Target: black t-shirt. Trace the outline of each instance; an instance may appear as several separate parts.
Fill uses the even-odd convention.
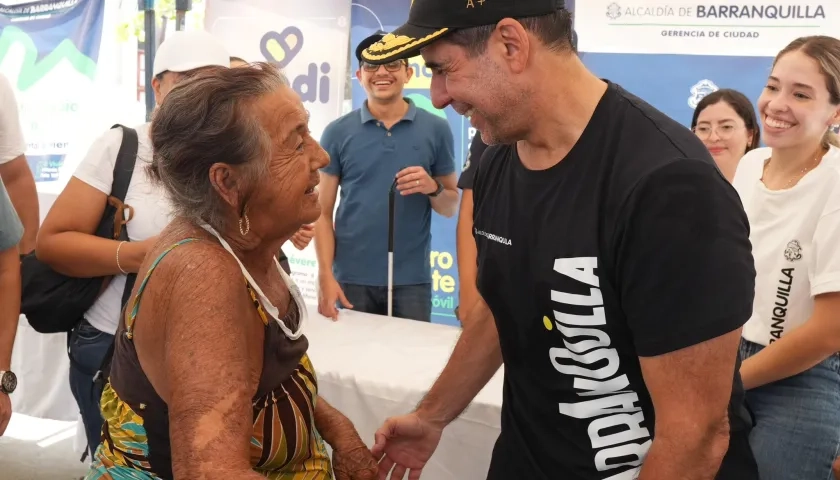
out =
[[[490,146],[478,166],[474,187],[474,231],[478,252],[478,288],[496,318],[505,368],[501,433],[494,451],[488,479],[569,480],[631,480],[654,435],[654,409],[640,370],[639,357],[661,355],[709,340],[741,327],[751,315],[755,276],[747,219],[737,194],[717,169],[706,148],[690,131],[616,85],[610,84],[577,144],[561,162],[546,171],[530,171],[522,165],[515,146]],[[751,426],[736,365],[730,409],[731,437],[729,451],[717,479],[725,480],[758,479],[747,436]]]
[[[480,133],[477,132],[471,142],[467,158],[457,184],[458,188],[463,189],[472,189],[473,187],[475,173],[477,165],[488,146],[482,141]]]

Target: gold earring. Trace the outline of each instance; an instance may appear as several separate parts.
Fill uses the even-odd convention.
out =
[[[249,233],[250,229],[250,222],[248,217],[247,214],[243,214],[243,215],[239,220],[239,230],[242,236],[246,236]],[[244,222],[244,228],[243,225],[243,220]]]

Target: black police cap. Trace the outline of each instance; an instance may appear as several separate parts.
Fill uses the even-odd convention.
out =
[[[494,24],[505,18],[518,18],[547,15],[566,8],[563,0],[412,0],[408,21],[403,25],[363,50],[359,56],[361,61],[372,64],[385,64],[395,60],[411,58],[417,55],[422,48],[456,30]]]

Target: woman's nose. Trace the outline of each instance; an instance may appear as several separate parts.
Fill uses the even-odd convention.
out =
[[[787,102],[780,94],[770,99],[767,106],[770,111],[777,112],[781,112],[786,111],[788,107]]]
[[[325,167],[329,164],[330,160],[329,154],[319,145],[317,145],[317,150],[313,156],[311,164],[311,169],[314,171],[320,170],[320,169]]]

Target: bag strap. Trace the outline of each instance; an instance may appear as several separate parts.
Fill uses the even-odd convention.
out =
[[[117,156],[113,172],[113,180],[110,196],[124,203],[134,170],[139,146],[139,140],[136,130],[116,123],[111,128],[122,128],[123,138]],[[121,305],[124,306],[127,302],[136,280],[136,274],[128,274],[126,280]],[[118,234],[116,239],[123,241],[129,241],[126,228],[122,228],[124,219],[113,218],[114,225],[120,221],[120,228],[115,230]],[[113,208],[113,212],[107,212],[111,215],[118,213],[124,216],[124,211],[120,208]]]
[[[139,140],[136,130],[116,123],[112,128],[121,128],[123,132],[123,137],[114,167],[111,194],[100,226],[110,224],[114,225],[115,240],[129,241],[127,230],[124,226],[125,218],[116,219],[116,214],[125,215],[124,202],[135,166],[139,145]],[[100,394],[110,370],[110,365],[116,342],[112,342],[109,346],[99,370],[95,374],[92,388],[99,388]],[[135,272],[127,275],[121,302],[120,317],[121,322],[137,276]],[[129,215],[134,213],[129,209]]]
[[[121,128],[123,132],[123,136],[119,151],[116,160],[113,172],[113,181],[110,195],[124,202],[132,176],[136,161],[139,143],[138,136],[136,130],[117,124],[110,128]]]

